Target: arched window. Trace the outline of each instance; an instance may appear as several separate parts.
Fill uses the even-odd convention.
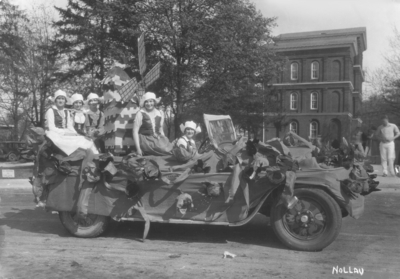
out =
[[[298,134],[298,123],[296,121],[292,121],[289,126],[290,131],[296,134]]]
[[[312,62],[311,67],[311,79],[318,79],[319,77],[319,63],[317,61],[313,61],[315,62]]]
[[[291,64],[291,80],[297,80],[298,78],[298,63],[295,62]]]
[[[314,110],[314,109],[318,109],[318,94],[317,92],[313,92],[312,94],[311,92],[310,101],[310,108]]]
[[[313,120],[310,124],[310,139],[316,139],[318,132],[318,122],[314,121]]]
[[[293,110],[297,110],[298,108],[298,94],[296,93],[291,93],[290,98],[290,109]]]

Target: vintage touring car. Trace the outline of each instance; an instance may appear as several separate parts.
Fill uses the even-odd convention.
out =
[[[46,208],[52,211],[58,211],[61,222],[70,233],[78,237],[96,237],[104,232],[112,219],[119,221],[146,221],[145,238],[151,222],[202,225],[243,226],[257,214],[263,214],[270,218],[273,230],[279,239],[287,246],[292,249],[307,251],[318,251],[330,245],[336,238],[340,231],[343,217],[350,216],[356,219],[362,215],[364,208],[364,196],[357,194],[349,195],[340,188],[340,181],[348,177],[350,171],[343,168],[323,169],[316,166],[304,167],[296,171],[293,194],[298,202],[288,207],[281,198],[285,191],[285,180],[272,181],[270,176],[265,174],[268,170],[262,171],[253,179],[245,179],[243,174],[249,168],[244,161],[236,160],[235,164],[241,166],[231,171],[221,170],[214,172],[196,172],[190,167],[176,171],[174,166],[179,165],[171,156],[145,156],[141,158],[130,157],[121,158],[113,157],[114,171],[111,179],[106,180],[104,170],[99,174],[100,179],[84,180],[83,169],[87,160],[87,155],[60,159],[57,164],[59,172],[48,184],[48,194]],[[227,116],[204,115],[205,125],[211,142],[216,143],[219,149],[227,153],[236,148],[238,143],[231,118]],[[135,168],[134,164],[129,165],[129,158],[133,159],[136,164],[139,159],[154,163],[160,172],[152,177],[143,172],[143,168],[136,169],[140,176],[131,175],[129,179],[129,167]],[[277,164],[276,158],[282,151],[279,146],[279,141],[261,144],[267,152],[272,150],[271,154],[266,153],[271,167]],[[60,167],[66,162],[78,171],[63,171]],[[206,152],[210,144],[208,139],[199,149],[199,153]],[[95,161],[94,169],[100,163]]]

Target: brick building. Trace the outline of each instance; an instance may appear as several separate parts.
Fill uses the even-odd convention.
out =
[[[285,69],[277,81],[272,86],[279,93],[284,120],[278,124],[267,126],[266,138],[281,137],[290,129],[306,139],[321,135],[324,140],[331,140],[335,138],[348,137],[354,128],[361,125],[362,120],[358,118],[362,100],[362,84],[364,80],[364,76],[362,68],[363,54],[367,47],[366,28],[356,28],[283,34],[275,40],[277,52],[287,58],[287,63]]]

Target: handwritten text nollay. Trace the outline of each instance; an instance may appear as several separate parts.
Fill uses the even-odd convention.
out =
[[[364,269],[362,268],[357,268],[349,266],[350,267],[341,267],[337,266],[332,268],[332,274],[356,274],[363,275],[364,273]]]

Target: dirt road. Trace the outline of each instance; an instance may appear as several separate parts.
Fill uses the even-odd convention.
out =
[[[284,247],[274,235],[267,219],[261,215],[244,227],[233,228],[212,226],[190,225],[152,224],[148,241],[144,243],[139,241],[143,231],[143,223],[114,223],[109,231],[101,237],[93,239],[81,239],[70,236],[59,222],[58,215],[34,208],[31,191],[27,189],[0,189],[1,202],[0,207],[0,279],[25,278],[267,278],[400,278],[400,191],[395,187],[386,187],[383,191],[367,196],[365,215],[358,220],[344,218],[341,233],[334,243],[321,252],[302,252],[292,251]],[[223,259],[224,250],[238,255],[232,259]],[[363,275],[342,272],[355,272],[355,268],[359,272],[363,271]]]

